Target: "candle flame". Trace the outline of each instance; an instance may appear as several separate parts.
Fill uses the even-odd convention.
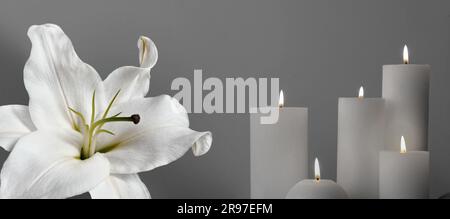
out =
[[[278,106],[281,108],[284,107],[284,95],[283,90],[281,90],[279,96],[279,102]]]
[[[400,148],[400,153],[406,153],[406,145],[404,136],[401,137],[400,147],[401,149]]]
[[[358,98],[359,97],[360,98],[364,98],[364,89],[362,85],[359,90]]]
[[[314,166],[315,170],[315,179],[317,182],[320,181],[320,169],[319,162],[317,158],[315,158],[315,162]]]
[[[403,63],[405,64],[409,64],[409,54],[407,45],[405,45],[403,51]]]

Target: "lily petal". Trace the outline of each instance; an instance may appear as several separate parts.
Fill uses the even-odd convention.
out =
[[[121,142],[103,155],[109,160],[111,167],[111,173],[124,174],[137,173],[151,170],[158,167],[166,165],[180,158],[192,147],[194,155],[200,156],[208,151],[212,142],[212,137],[210,132],[198,132],[185,127],[179,127],[173,126],[155,129],[151,129],[138,135],[135,135]]]
[[[123,103],[129,101],[140,98],[144,98],[147,94],[149,90],[150,80],[150,72],[152,67],[156,64],[158,57],[158,53],[157,48],[153,41],[147,37],[141,36],[138,41],[140,67],[127,66],[121,67],[113,71],[105,80],[102,85],[104,89],[104,103],[108,103],[120,89],[120,93],[115,102],[115,104]]]
[[[147,94],[149,90],[150,80],[150,69],[130,66],[125,66],[119,68],[115,70],[107,77],[103,83],[104,92],[104,99],[103,104],[108,104],[110,100],[114,97],[116,93],[120,90],[120,92],[115,101],[115,105],[133,100],[135,99],[144,98]],[[106,105],[101,108],[105,109]]]
[[[36,129],[34,125],[31,120],[29,112],[27,106],[19,105],[7,105],[0,107],[0,146],[6,150],[11,151],[19,138],[27,134],[28,134]]]
[[[149,192],[146,186],[141,180],[137,174],[128,174],[122,175],[116,174],[112,174],[106,179],[92,190],[90,192],[91,197],[94,199],[150,199],[151,197]]]
[[[190,129],[186,110],[181,106],[177,100],[166,95],[162,96],[135,101],[120,105],[115,109],[123,113],[123,115],[139,113],[141,117],[141,121],[138,125],[118,123],[120,124],[110,124],[104,127],[117,135],[113,136],[108,136],[99,140],[97,145],[103,145],[99,149],[110,162],[111,166],[111,173],[124,174],[136,173],[150,170],[168,164],[184,155],[191,147],[195,156],[199,156],[205,154],[210,148],[212,141],[212,137],[210,132],[198,132]]]
[[[38,130],[57,128],[72,128],[75,123],[74,115],[69,112],[69,107],[74,109],[90,118],[90,105],[92,96],[95,89],[102,80],[95,70],[89,65],[80,60],[75,51],[70,40],[58,26],[51,24],[44,24],[46,25],[31,26],[28,31],[28,35],[32,43],[32,48],[30,56],[24,68],[24,82],[30,98],[29,108],[31,117]]]
[[[155,44],[150,38],[143,36],[141,36],[138,41],[139,55],[140,66],[143,68],[153,68],[156,63],[158,59],[158,52],[157,48]]]
[[[110,115],[114,115],[119,113],[123,116],[138,114],[142,117],[139,124],[113,123],[106,124],[103,129],[108,130],[115,134],[114,136],[106,135],[99,135],[97,139],[97,151],[109,150],[112,145],[118,145],[123,140],[145,131],[145,129],[152,129],[169,126],[174,126],[189,127],[189,121],[186,110],[179,104],[178,100],[167,95],[162,95],[157,97],[153,97],[130,101],[125,103],[119,104],[111,110]]]
[[[2,198],[66,198],[81,194],[89,191],[104,180],[109,174],[109,163],[101,154],[97,154],[86,160],[79,160],[82,137],[77,133],[64,130],[64,132],[60,131],[51,132],[39,131],[34,132],[20,139],[4,164],[1,174],[1,186],[0,190]]]
[[[104,148],[119,144],[122,140],[145,131],[145,129],[152,129],[169,126],[174,126],[189,127],[189,122],[186,110],[176,99],[166,95],[160,95],[162,96],[148,98],[138,99],[124,103],[118,105],[111,110],[110,115],[114,115],[120,112],[122,116],[137,114],[141,116],[140,123],[136,125],[129,123],[130,124],[122,123],[110,123],[105,125],[104,129],[109,130],[115,134],[114,136],[106,135],[99,135],[97,139],[97,147],[98,151],[104,150]]]

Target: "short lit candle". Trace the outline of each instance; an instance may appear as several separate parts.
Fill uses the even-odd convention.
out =
[[[421,151],[407,151],[407,145],[404,137],[402,135],[400,142],[400,152],[396,151],[384,151],[380,152],[380,162],[379,166],[380,176],[380,198],[385,199],[425,199],[429,198],[429,152]]]
[[[291,188],[286,197],[288,199],[344,199],[349,198],[343,188],[333,181],[331,180],[327,180],[321,179],[320,172],[320,168],[318,159],[316,157],[314,164],[314,179],[304,180],[298,182],[295,186]]]

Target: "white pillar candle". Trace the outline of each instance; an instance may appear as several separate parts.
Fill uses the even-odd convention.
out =
[[[320,172],[319,163],[316,157],[315,164],[315,179],[313,180],[309,179],[300,181],[296,185],[291,188],[286,197],[288,199],[344,199],[348,198],[348,197],[344,189],[332,180],[326,180],[320,179]]]
[[[260,118],[265,115],[258,113],[251,114],[250,119],[250,150],[251,192],[251,198],[260,199],[271,199],[284,198],[291,187],[297,182],[308,177],[308,112],[307,108],[290,108],[282,107],[279,111],[279,115],[278,122],[274,124],[260,124]],[[282,106],[283,99],[279,98]]]
[[[429,152],[421,151],[406,151],[406,145],[403,137],[402,136],[401,145],[401,151],[384,151],[380,152],[380,179],[380,199],[425,199],[429,198]]]
[[[427,150],[428,114],[429,88],[431,70],[429,65],[415,65],[409,64],[409,57],[406,45],[404,51],[404,64],[398,65],[387,65],[383,66],[383,81],[382,96],[386,101],[386,144],[390,150],[395,148],[391,148],[398,143],[398,139],[403,135],[408,139],[409,143],[408,147],[414,151],[420,151]]]
[[[384,100],[381,98],[364,98],[364,91],[361,86],[358,98],[339,98],[338,115],[338,135],[337,158],[337,183],[345,189],[350,198],[378,198],[379,194],[378,187],[378,179],[379,153],[384,147]]]

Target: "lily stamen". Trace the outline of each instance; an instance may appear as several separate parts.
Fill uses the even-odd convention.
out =
[[[69,107],[69,110],[76,115],[81,119],[82,126],[85,129],[81,129],[77,124],[74,129],[78,131],[84,136],[84,144],[82,148],[81,155],[82,159],[86,159],[95,154],[96,150],[96,142],[95,140],[98,134],[104,133],[114,135],[114,133],[108,130],[102,128],[105,124],[113,122],[131,122],[137,125],[140,121],[140,117],[138,114],[134,114],[128,117],[118,117],[122,113],[118,113],[110,117],[107,117],[110,110],[120,92],[120,89],[114,96],[108,105],[105,111],[100,120],[95,121],[95,96],[96,92],[94,90],[92,97],[92,102],[91,117],[90,124],[87,124],[85,118],[83,114]]]

